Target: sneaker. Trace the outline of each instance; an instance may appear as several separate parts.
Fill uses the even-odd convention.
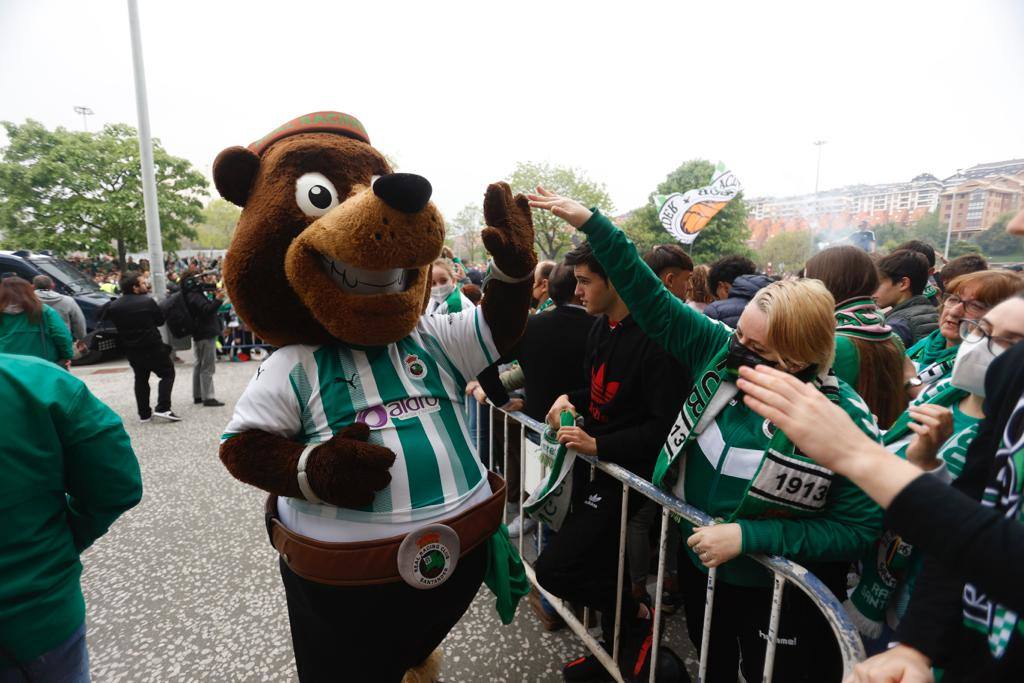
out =
[[[152,415],[148,416],[139,418],[140,422],[145,423],[150,422]]]
[[[566,681],[574,681],[611,680],[607,670],[594,654],[589,654],[580,657],[566,664],[562,670],[563,679]],[[606,643],[601,642],[602,647],[607,651],[608,647]]]
[[[210,398],[212,399],[207,399],[202,401],[202,405],[205,407],[221,407],[225,405],[225,403],[221,402],[214,398]]]
[[[519,537],[525,527],[525,533],[528,534],[537,528],[537,523],[534,519],[527,517],[524,524],[522,517],[517,516],[508,527],[509,536],[513,538]]]
[[[567,626],[563,618],[556,612],[545,607],[542,597],[537,589],[533,588],[528,595],[528,602],[532,610],[537,617],[545,631],[550,632],[558,630]]]
[[[198,405],[203,403],[203,399],[201,398],[196,397],[195,399],[194,397],[194,404]]]
[[[663,591],[661,605],[663,614],[671,615],[676,613],[679,608],[683,605],[683,600],[681,592],[675,592]]]
[[[168,410],[166,411],[154,411],[152,415],[168,421],[179,421],[183,419],[172,411]]]

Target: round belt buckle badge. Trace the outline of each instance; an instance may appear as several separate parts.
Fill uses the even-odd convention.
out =
[[[459,559],[461,547],[458,535],[452,528],[442,524],[431,524],[416,530],[407,535],[400,545],[397,554],[397,563],[400,576],[409,585],[416,589],[427,590],[435,588],[446,582],[452,575]]]

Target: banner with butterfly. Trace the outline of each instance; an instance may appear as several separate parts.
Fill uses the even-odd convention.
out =
[[[654,199],[661,224],[676,240],[685,245],[693,244],[700,232],[717,213],[730,201],[742,191],[741,182],[720,162],[716,168],[710,184],[704,187],[691,189],[684,193],[674,193],[670,195],[656,195]]]

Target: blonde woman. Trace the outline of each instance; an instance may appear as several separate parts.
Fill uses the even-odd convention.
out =
[[[881,511],[856,485],[801,456],[784,433],[743,405],[735,382],[740,366],[769,365],[808,381],[851,417],[865,435],[878,440],[877,426],[861,398],[830,371],[834,350],[834,298],[819,281],[808,280],[775,282],[759,291],[745,308],[735,331],[694,311],[667,290],[637,254],[631,242],[606,217],[574,201],[539,188],[530,205],[552,212],[588,235],[592,249],[639,326],[693,373],[696,383],[664,445],[652,480],[722,522],[702,529],[682,523],[691,561],[681,563],[680,576],[689,634],[696,646],[702,638],[706,572],[718,566],[707,681],[735,681],[740,660],[746,680],[761,679],[772,594],[772,575],[744,553],[778,554],[806,565],[838,595],[844,595],[846,564],[860,557],[880,533]],[[775,681],[838,681],[842,672],[837,648],[823,617],[800,591],[788,589],[784,596],[775,666]]]
[[[432,283],[426,314],[431,315],[440,315],[460,312],[464,310],[469,310],[473,307],[473,303],[463,295],[458,287],[452,260],[440,258],[434,262],[431,273]]]

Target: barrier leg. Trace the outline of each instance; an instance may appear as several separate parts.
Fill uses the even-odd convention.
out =
[[[781,610],[781,605],[785,583],[785,578],[775,571],[771,611],[767,639],[764,670],[762,679],[763,683],[768,683],[772,680],[775,656],[777,648],[778,628]]]
[[[708,654],[710,638],[715,586],[717,577],[717,567],[714,567],[709,570],[707,583],[705,607],[701,645],[698,680],[699,683],[703,683],[707,678]]]
[[[666,556],[668,527],[670,520],[668,508],[662,508],[660,537],[659,542],[659,555],[656,585],[656,593],[653,620],[654,618],[652,649],[650,663],[650,670],[649,683],[655,683],[656,665],[658,660],[660,639],[660,630],[662,615],[662,601]]]
[[[620,646],[620,632],[622,613],[623,584],[626,546],[626,539],[629,487],[624,482],[623,486],[620,520],[619,546],[616,595],[616,607],[614,625],[613,652],[613,659],[618,662]]]

